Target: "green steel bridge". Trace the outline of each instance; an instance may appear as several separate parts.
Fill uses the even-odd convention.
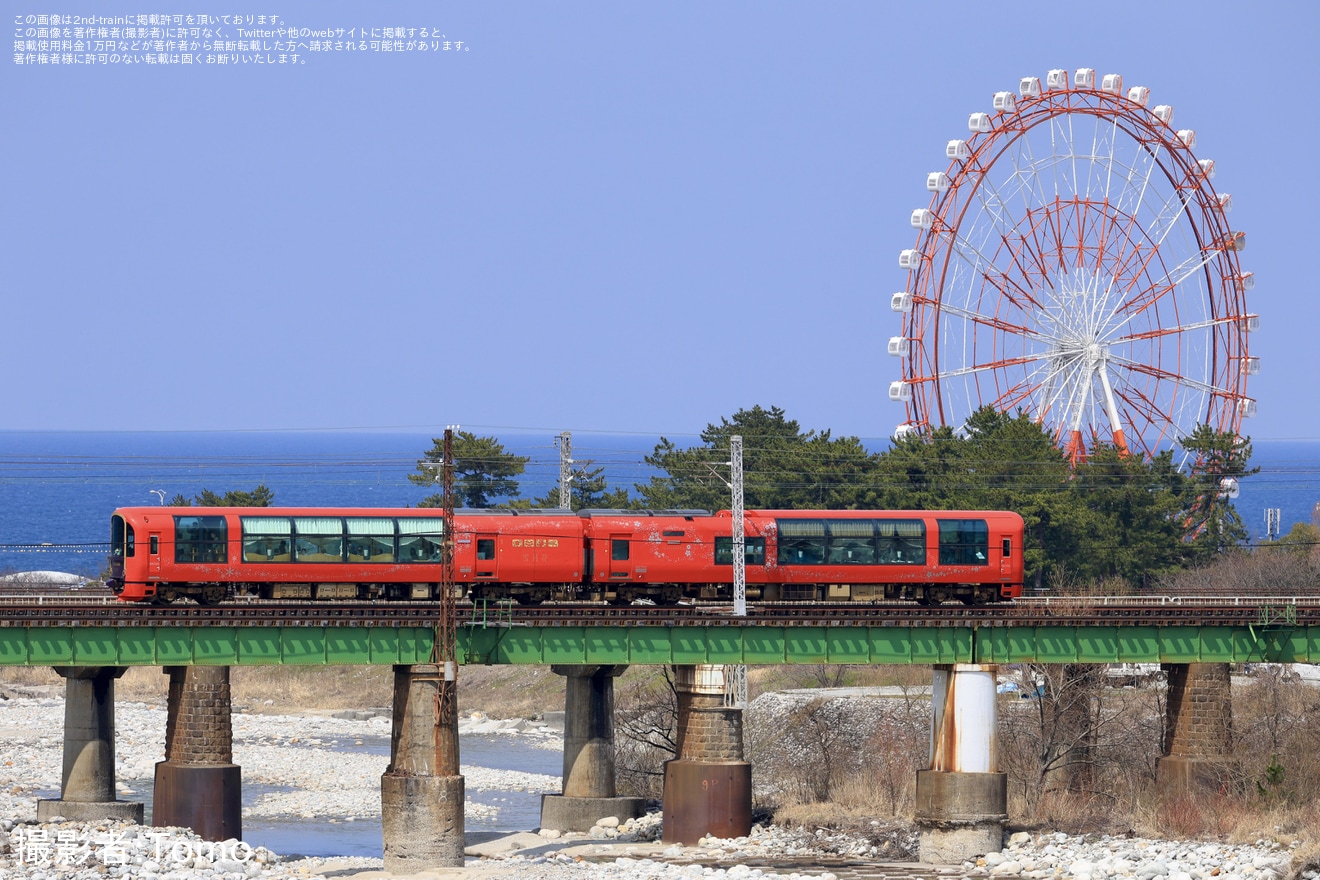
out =
[[[747,617],[734,617],[727,607],[616,607],[588,605],[523,608],[513,606],[461,607],[456,638],[460,663],[549,665],[782,664],[1110,663],[1271,662],[1320,663],[1320,599],[1285,597],[1193,598],[1191,597],[1023,600],[1008,606],[980,608],[883,605],[770,605],[753,608]],[[307,665],[416,664],[431,660],[438,607],[408,603],[334,605],[309,603],[149,607],[112,602],[49,600],[0,606],[0,665],[51,666]]]

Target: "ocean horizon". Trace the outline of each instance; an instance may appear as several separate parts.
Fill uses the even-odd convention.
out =
[[[343,432],[230,432],[196,433],[0,432],[0,572],[62,571],[91,576],[103,570],[110,512],[119,507],[155,505],[181,494],[190,499],[206,489],[220,493],[268,485],[278,506],[411,507],[436,490],[407,480],[434,440],[431,433]],[[1282,535],[1298,522],[1309,522],[1320,495],[1320,440],[1254,441],[1253,463],[1261,472],[1242,481],[1236,507],[1254,542],[1266,540],[1266,509],[1279,509]],[[654,472],[643,460],[661,438],[651,435],[584,432],[573,435],[573,461],[603,468],[612,489],[645,483]],[[521,498],[541,497],[557,484],[559,467],[555,435],[482,430],[476,433],[497,435],[508,451],[531,458],[520,481]],[[681,447],[698,443],[698,436],[671,436]],[[868,448],[884,449],[885,445],[868,442]]]

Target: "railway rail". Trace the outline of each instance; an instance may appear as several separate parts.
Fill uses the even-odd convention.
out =
[[[970,626],[1120,625],[1232,626],[1285,624],[1320,625],[1320,596],[1146,596],[1138,597],[1055,597],[1022,599],[1010,604],[978,607],[955,605],[924,607],[906,603],[840,604],[762,603],[749,606],[747,617],[734,616],[731,605],[711,604],[671,607],[639,605],[615,606],[587,603],[549,604],[533,607],[504,604],[459,605],[459,625],[464,627],[669,626],[903,626],[963,627]],[[439,620],[439,602],[255,602],[205,606],[192,605],[146,606],[120,602],[110,597],[0,596],[0,627],[255,625],[259,626],[435,626]]]

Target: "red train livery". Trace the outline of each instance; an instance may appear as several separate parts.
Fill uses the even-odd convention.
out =
[[[441,578],[443,517],[438,509],[206,508],[141,507],[117,509],[111,517],[110,586],[122,600],[167,602],[186,597],[210,605],[232,597],[328,599],[435,599]],[[1016,513],[992,511],[840,511],[764,510],[745,513],[744,550],[748,599],[823,601],[907,599],[929,604],[955,599],[975,605],[1020,597],[1023,579],[1023,521]],[[528,605],[548,600],[590,599],[622,603],[645,599],[668,605],[684,599],[729,600],[733,593],[731,512],[599,510],[580,511],[458,510],[454,516],[454,578],[463,595],[474,599],[511,599]]]

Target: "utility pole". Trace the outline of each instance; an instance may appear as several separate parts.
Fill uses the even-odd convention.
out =
[[[746,617],[746,600],[745,541],[743,475],[743,451],[741,434],[730,437],[731,453],[732,534],[731,541],[733,576],[733,615],[740,617]],[[747,704],[747,668],[744,664],[726,667],[725,704],[744,709]]]
[[[455,499],[453,437],[457,426],[447,426],[444,433],[442,470],[443,530],[441,545],[441,572],[439,622],[436,628],[432,661],[440,668],[441,674],[435,696],[435,776],[460,776],[459,745],[457,729],[456,664],[456,600],[454,594],[454,556],[456,545],[454,530],[454,513]]]
[[[1281,532],[1281,508],[1265,508],[1266,536],[1268,541],[1273,541],[1278,538]]]
[[[571,510],[571,485],[572,475],[571,471],[572,459],[572,434],[568,430],[559,434],[556,440],[556,444],[559,449],[559,486],[558,509],[566,511]]]

